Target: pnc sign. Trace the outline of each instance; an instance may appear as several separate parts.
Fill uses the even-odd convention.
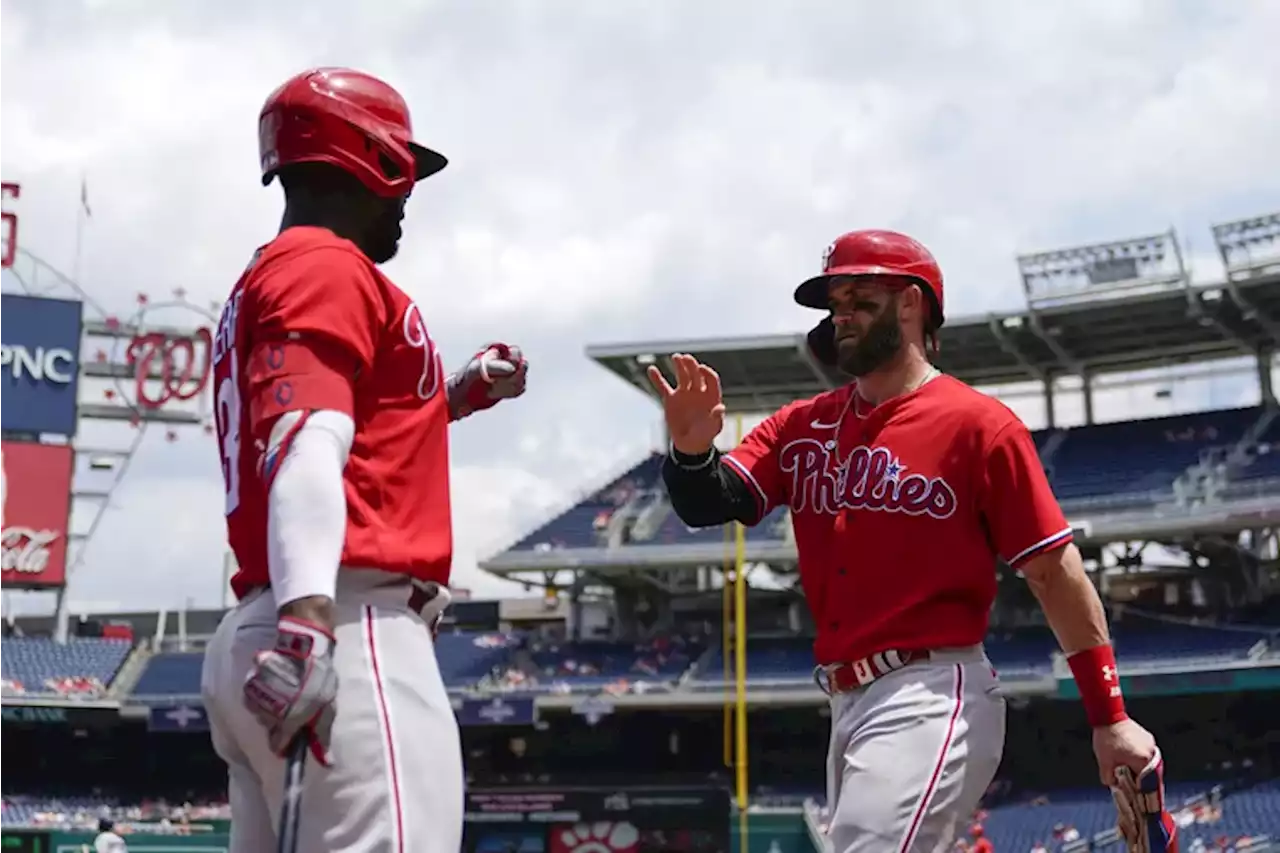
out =
[[[0,484],[0,513],[2,517],[0,572],[5,587],[42,588],[64,586],[66,578],[67,540],[74,458],[72,446],[5,441],[0,444],[0,463],[3,473]]]
[[[82,326],[81,302],[4,293],[0,310],[0,389],[3,393],[2,428],[5,433],[74,435],[76,429],[78,382]]]
[[[48,348],[19,345],[0,344],[0,369],[16,382],[25,379],[33,383],[69,384],[75,381],[77,372],[77,363],[75,354],[72,350],[61,347]]]

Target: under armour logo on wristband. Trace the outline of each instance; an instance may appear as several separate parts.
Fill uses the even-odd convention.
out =
[[[1111,681],[1115,679],[1117,674],[1115,666],[1105,665],[1102,668],[1102,673],[1104,680]]]

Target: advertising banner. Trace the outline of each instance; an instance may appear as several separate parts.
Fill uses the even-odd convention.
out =
[[[470,853],[494,853],[516,850],[526,853],[678,853],[684,851],[703,853],[730,853],[729,823],[730,803],[728,791],[722,788],[549,788],[473,789],[466,792],[464,849]]]
[[[459,725],[466,726],[496,725],[517,726],[530,726],[536,722],[535,700],[531,697],[511,698],[495,697],[491,699],[464,699],[457,715]]]
[[[196,704],[184,704],[175,706],[155,707],[149,708],[148,732],[198,732],[209,731],[209,722],[203,706]]]
[[[4,587],[47,588],[64,586],[66,577],[67,537],[74,459],[72,447],[22,442],[2,441],[0,445],[0,524],[3,547],[0,577]],[[5,409],[11,405],[6,395]]]
[[[78,380],[82,323],[80,302],[4,293],[0,307],[0,369],[3,374],[3,404],[0,427],[7,433],[74,435],[76,425]]]

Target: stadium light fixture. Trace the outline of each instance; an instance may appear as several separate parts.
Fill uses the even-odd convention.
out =
[[[1252,277],[1280,268],[1280,212],[1214,225],[1212,231],[1229,280]]]
[[[1107,243],[1020,255],[1017,260],[1028,304],[1034,309],[1054,305],[1064,305],[1141,292],[1152,292],[1190,285],[1175,231],[1171,229],[1165,233]]]

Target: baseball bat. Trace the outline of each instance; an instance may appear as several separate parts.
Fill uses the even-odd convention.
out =
[[[277,853],[298,853],[298,831],[301,814],[301,801],[303,786],[304,772],[309,746],[306,731],[297,734],[291,742],[286,754],[284,793],[282,801],[277,838]]]

